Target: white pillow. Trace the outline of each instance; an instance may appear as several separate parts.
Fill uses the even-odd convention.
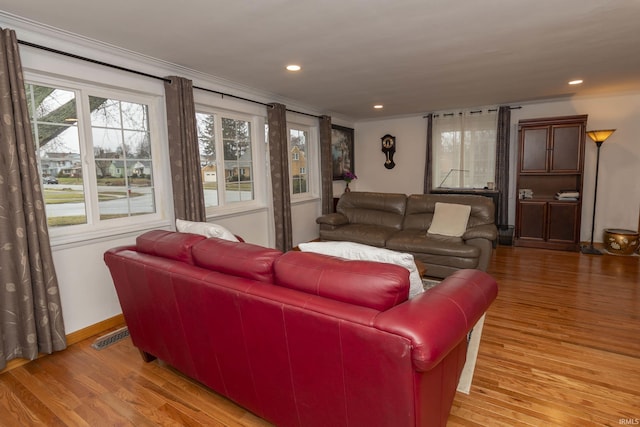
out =
[[[455,204],[436,202],[434,214],[428,233],[456,237],[460,237],[465,233],[467,226],[472,206],[468,205]]]
[[[424,290],[422,280],[416,266],[413,254],[399,252],[352,242],[309,242],[299,244],[298,246],[302,252],[311,252],[340,257],[352,260],[360,260],[381,262],[398,265],[405,268],[409,271],[410,286],[409,295],[409,299],[425,291]]]
[[[212,223],[187,221],[178,219],[176,219],[176,228],[178,232],[192,233],[202,235],[206,237],[213,237],[236,242],[240,241],[229,230],[220,225]]]

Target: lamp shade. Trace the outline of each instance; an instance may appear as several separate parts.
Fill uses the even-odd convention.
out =
[[[595,142],[604,142],[611,134],[615,132],[615,129],[608,129],[606,130],[595,130],[587,131],[586,134]]]

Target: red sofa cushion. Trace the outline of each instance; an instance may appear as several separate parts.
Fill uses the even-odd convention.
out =
[[[187,233],[181,233],[163,230],[152,230],[137,237],[136,242],[136,249],[139,252],[183,262],[193,265],[194,263],[192,255],[192,245],[205,239],[205,237],[199,235]]]
[[[192,253],[195,265],[211,270],[239,277],[265,282],[273,282],[273,262],[282,255],[281,251],[243,242],[235,242],[214,238],[209,238],[195,244],[192,249]]]
[[[275,284],[285,287],[329,298],[348,303],[384,311],[407,300],[409,289],[409,271],[399,266],[368,261],[350,260],[313,253],[292,251],[279,257],[274,264],[275,278]]]

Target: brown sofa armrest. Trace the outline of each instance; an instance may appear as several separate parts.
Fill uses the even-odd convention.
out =
[[[463,240],[467,240],[479,238],[483,238],[492,241],[496,239],[498,234],[497,227],[493,224],[483,224],[468,228],[462,237]]]
[[[345,225],[349,223],[348,218],[344,215],[340,213],[330,213],[332,214],[327,214],[317,218],[316,223],[321,225],[325,224],[327,225],[336,226]]]

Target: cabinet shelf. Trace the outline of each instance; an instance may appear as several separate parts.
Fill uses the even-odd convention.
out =
[[[524,176],[549,176],[549,172],[523,172],[519,175]],[[554,177],[555,176],[579,176],[583,174],[581,174],[574,172],[553,172]]]
[[[556,199],[555,197],[551,196],[539,196],[537,197],[535,196],[532,198],[519,199],[518,202],[523,203],[530,202],[528,201],[538,202],[542,201],[543,202],[548,202],[569,203],[580,203],[582,199],[574,200],[566,200]]]

